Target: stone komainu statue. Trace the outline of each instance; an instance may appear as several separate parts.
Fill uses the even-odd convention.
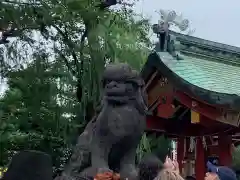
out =
[[[145,128],[146,95],[144,94],[143,87],[144,83],[137,72],[131,69],[129,65],[125,64],[111,64],[107,66],[103,75],[103,93],[101,109],[99,113],[89,122],[84,131],[79,137],[78,142],[75,148],[69,163],[68,163],[63,174],[64,179],[80,175],[88,175],[93,176],[101,169],[105,171],[111,170],[119,172],[122,178],[126,177],[130,179],[133,179],[137,177],[137,171],[135,165],[135,157],[136,149],[139,143]]]

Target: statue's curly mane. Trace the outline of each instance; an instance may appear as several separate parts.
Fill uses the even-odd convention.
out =
[[[104,94],[103,98],[110,103],[115,103],[115,105],[123,104],[128,103],[128,104],[132,103],[136,104],[138,109],[142,111],[146,110],[146,95],[143,91],[144,82],[141,78],[138,72],[132,69],[129,65],[125,64],[111,64],[106,67],[105,73],[104,71],[102,82],[103,82],[103,88]]]

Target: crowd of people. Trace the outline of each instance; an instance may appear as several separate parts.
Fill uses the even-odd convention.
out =
[[[25,153],[27,156],[23,157],[24,152],[13,159],[8,169],[8,170],[2,178],[0,178],[2,180],[52,180],[51,170],[51,166],[47,157],[43,158],[45,156],[39,156],[38,159],[35,157],[37,153],[35,152],[33,157]],[[138,172],[138,176],[137,180],[195,180],[197,179],[193,176],[182,177],[179,169],[179,165],[177,161],[170,158],[166,157],[164,164],[154,155],[149,155],[151,156],[144,157],[140,163],[138,167],[139,171]],[[212,162],[207,162],[206,167],[207,165],[207,172],[204,180],[237,180],[236,174],[231,168],[224,166],[217,166],[211,163]],[[93,177],[76,177],[70,178],[76,180],[80,179],[83,180],[121,180],[120,174],[116,173],[107,172],[103,171],[106,173],[100,173]],[[29,169],[24,166],[23,161],[31,165],[33,169]],[[39,158],[41,158],[41,162],[40,163]],[[71,180],[68,177],[67,180]]]
[[[180,173],[179,166],[178,162],[168,157],[167,156],[163,165],[157,160],[152,157],[145,159],[143,164],[140,163],[139,172],[139,180],[195,180],[197,179],[193,176],[182,177]],[[205,175],[205,179],[203,180],[237,180],[237,178],[236,174],[231,168],[224,166],[217,166],[211,163],[212,162],[207,162],[206,167],[207,165],[207,172]],[[119,180],[120,178],[119,174],[116,174],[112,175],[107,173],[104,175],[98,175],[93,179],[96,180]]]
[[[166,157],[166,159],[162,167],[163,168],[159,168],[156,177],[153,178],[151,174],[149,174],[149,178],[148,179],[144,178],[143,180],[188,180],[196,180],[196,178],[192,176],[188,176],[184,178],[180,175],[179,166],[178,162],[175,160],[170,159],[172,158]],[[224,166],[217,166],[211,163],[212,162],[207,162],[206,167],[207,165],[207,172],[205,175],[205,180],[237,180],[237,178],[236,174],[231,168]]]

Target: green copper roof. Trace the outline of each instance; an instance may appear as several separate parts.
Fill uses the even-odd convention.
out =
[[[220,62],[216,62],[208,60],[182,55],[183,60],[177,60],[171,55],[167,52],[159,52],[157,53],[162,61],[169,69],[182,78],[190,83],[194,85],[202,88],[208,90],[221,93],[231,94],[235,94],[240,96],[240,66],[234,66],[226,64]]]

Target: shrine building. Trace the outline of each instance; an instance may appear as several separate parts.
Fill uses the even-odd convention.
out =
[[[197,180],[203,180],[206,172],[206,162],[214,158],[214,163],[221,165],[231,166],[233,148],[240,142],[240,132],[239,128],[240,118],[240,48],[228,45],[210,41],[179,33],[169,30],[169,21],[164,20],[153,26],[153,30],[158,36],[159,40],[154,51],[148,57],[147,61],[142,70],[142,76],[146,83],[145,90],[148,95],[148,103],[149,113],[147,117],[147,131],[162,134],[177,141],[177,158],[182,176],[195,176]]]

